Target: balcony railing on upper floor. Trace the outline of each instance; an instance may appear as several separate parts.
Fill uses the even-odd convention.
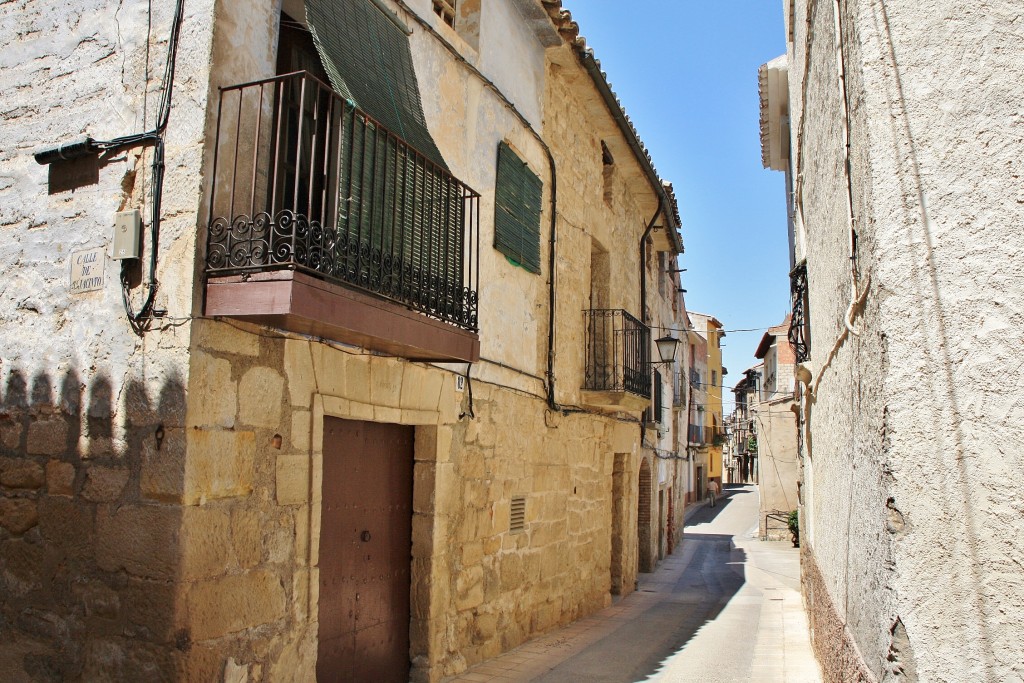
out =
[[[479,194],[305,71],[220,89],[206,247],[207,278],[291,270],[345,288],[354,288],[472,333],[478,329]]]
[[[651,349],[650,329],[638,319],[621,309],[591,309],[584,312],[586,336],[585,341],[585,359],[584,400],[592,405],[611,407],[615,406],[638,410],[649,407],[652,394],[650,357]]]

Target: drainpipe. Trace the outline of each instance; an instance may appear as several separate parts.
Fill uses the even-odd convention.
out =
[[[639,245],[640,292],[641,320],[645,325],[648,324],[646,304],[646,270],[647,240],[650,234],[653,230],[656,222],[663,212],[663,203],[659,201],[657,210],[647,226],[640,240]]]
[[[551,189],[551,208],[549,254],[549,316],[547,360],[547,400],[549,408],[553,411],[559,410],[555,395],[554,350],[555,340],[555,316],[557,275],[556,264],[557,238],[556,228],[557,218],[556,210],[557,184],[555,161],[549,148],[538,135],[538,139],[547,155],[550,169]]]

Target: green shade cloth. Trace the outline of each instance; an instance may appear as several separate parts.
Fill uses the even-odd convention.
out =
[[[306,17],[316,46],[334,89],[429,159],[446,170],[447,166],[426,125],[407,35],[377,6],[369,0],[306,0]]]
[[[524,269],[534,273],[540,274],[540,224],[543,183],[506,143],[501,142],[498,148],[495,199],[495,248]]]

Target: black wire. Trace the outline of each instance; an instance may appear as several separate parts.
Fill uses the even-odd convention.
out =
[[[130,299],[130,261],[122,261],[121,275],[122,297],[129,323],[136,334],[142,336],[149,327],[153,318],[153,308],[158,285],[156,275],[161,215],[163,181],[165,166],[165,147],[163,135],[168,123],[171,106],[178,45],[183,16],[184,0],[177,0],[168,43],[168,51],[160,87],[161,95],[155,127],[149,131],[124,136],[104,141],[94,141],[98,148],[111,154],[124,149],[141,145],[154,145],[154,154],[151,168],[152,180],[152,190],[150,232],[150,254],[148,292],[142,307],[136,313]]]

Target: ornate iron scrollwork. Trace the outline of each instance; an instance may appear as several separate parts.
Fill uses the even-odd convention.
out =
[[[794,350],[797,363],[809,360],[810,342],[807,313],[808,303],[808,286],[806,262],[801,262],[790,272],[792,305],[792,318],[787,337]]]

